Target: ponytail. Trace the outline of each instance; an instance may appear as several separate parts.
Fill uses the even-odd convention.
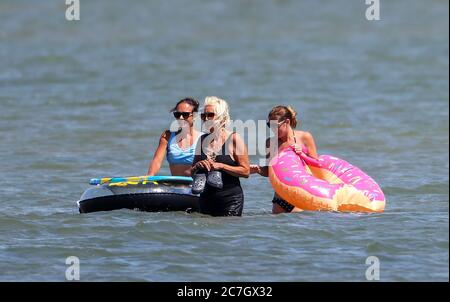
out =
[[[297,117],[296,119],[297,113],[291,106],[287,106],[287,111],[288,111],[290,116],[289,118],[291,122],[291,126],[292,128],[296,128],[297,124]]]

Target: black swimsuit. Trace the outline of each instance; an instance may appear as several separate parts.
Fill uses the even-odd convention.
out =
[[[207,184],[204,191],[200,195],[199,204],[201,213],[208,214],[214,216],[241,216],[243,211],[244,197],[239,178],[231,175],[223,171],[221,171],[222,176],[223,188],[219,189],[212,187]],[[222,146],[221,153],[214,158],[216,162],[232,166],[237,166],[237,163],[232,159],[230,155],[226,154],[226,148],[227,142],[232,135],[226,141]],[[208,158],[204,153],[201,147],[201,153],[200,160],[204,160]],[[204,139],[210,134],[206,134],[201,137],[202,147]]]
[[[282,208],[287,212],[292,212],[292,211],[295,207],[283,199],[280,198],[276,196],[273,197],[272,203],[279,205]]]

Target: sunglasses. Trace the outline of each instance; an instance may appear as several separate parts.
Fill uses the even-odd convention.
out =
[[[205,113],[201,113],[201,118],[204,122],[207,119],[211,119],[215,117],[215,113],[211,112],[207,112]]]
[[[275,126],[275,123],[270,121],[269,120],[266,124],[268,128],[271,128],[271,124],[274,124]],[[276,123],[277,126],[279,126],[285,122],[287,120],[283,120],[281,121]]]
[[[176,119],[181,119],[179,118],[183,117],[183,119],[187,119],[194,113],[190,112],[181,112],[175,111],[177,112],[173,112],[173,114]]]

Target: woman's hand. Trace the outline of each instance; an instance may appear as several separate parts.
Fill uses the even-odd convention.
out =
[[[207,160],[202,160],[197,162],[192,168],[192,174],[196,172],[197,170],[201,170],[201,169],[205,170],[210,171],[212,168],[210,160],[206,159]]]
[[[191,169],[193,175],[197,170],[201,170],[202,169],[208,171],[215,170],[219,170],[223,169],[224,164],[213,161],[210,159],[208,159],[197,162]]]
[[[211,169],[212,170],[219,170],[223,169],[224,164],[223,163],[219,163],[214,161],[210,159],[208,159]]]
[[[261,167],[258,165],[250,165],[250,174],[261,174]]]
[[[301,146],[297,144],[295,144],[291,145],[291,146],[297,155],[299,155],[299,156],[303,154],[302,148]]]

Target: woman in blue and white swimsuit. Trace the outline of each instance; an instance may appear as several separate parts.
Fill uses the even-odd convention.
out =
[[[171,111],[184,131],[172,132],[169,130],[164,131],[160,137],[160,141],[148,170],[147,175],[152,176],[156,175],[159,171],[165,156],[167,155],[167,159],[169,163],[170,171],[173,176],[191,176],[191,168],[194,158],[197,143],[202,133],[194,129],[194,115],[198,112],[199,104],[195,99],[190,98],[186,98],[179,101]]]

